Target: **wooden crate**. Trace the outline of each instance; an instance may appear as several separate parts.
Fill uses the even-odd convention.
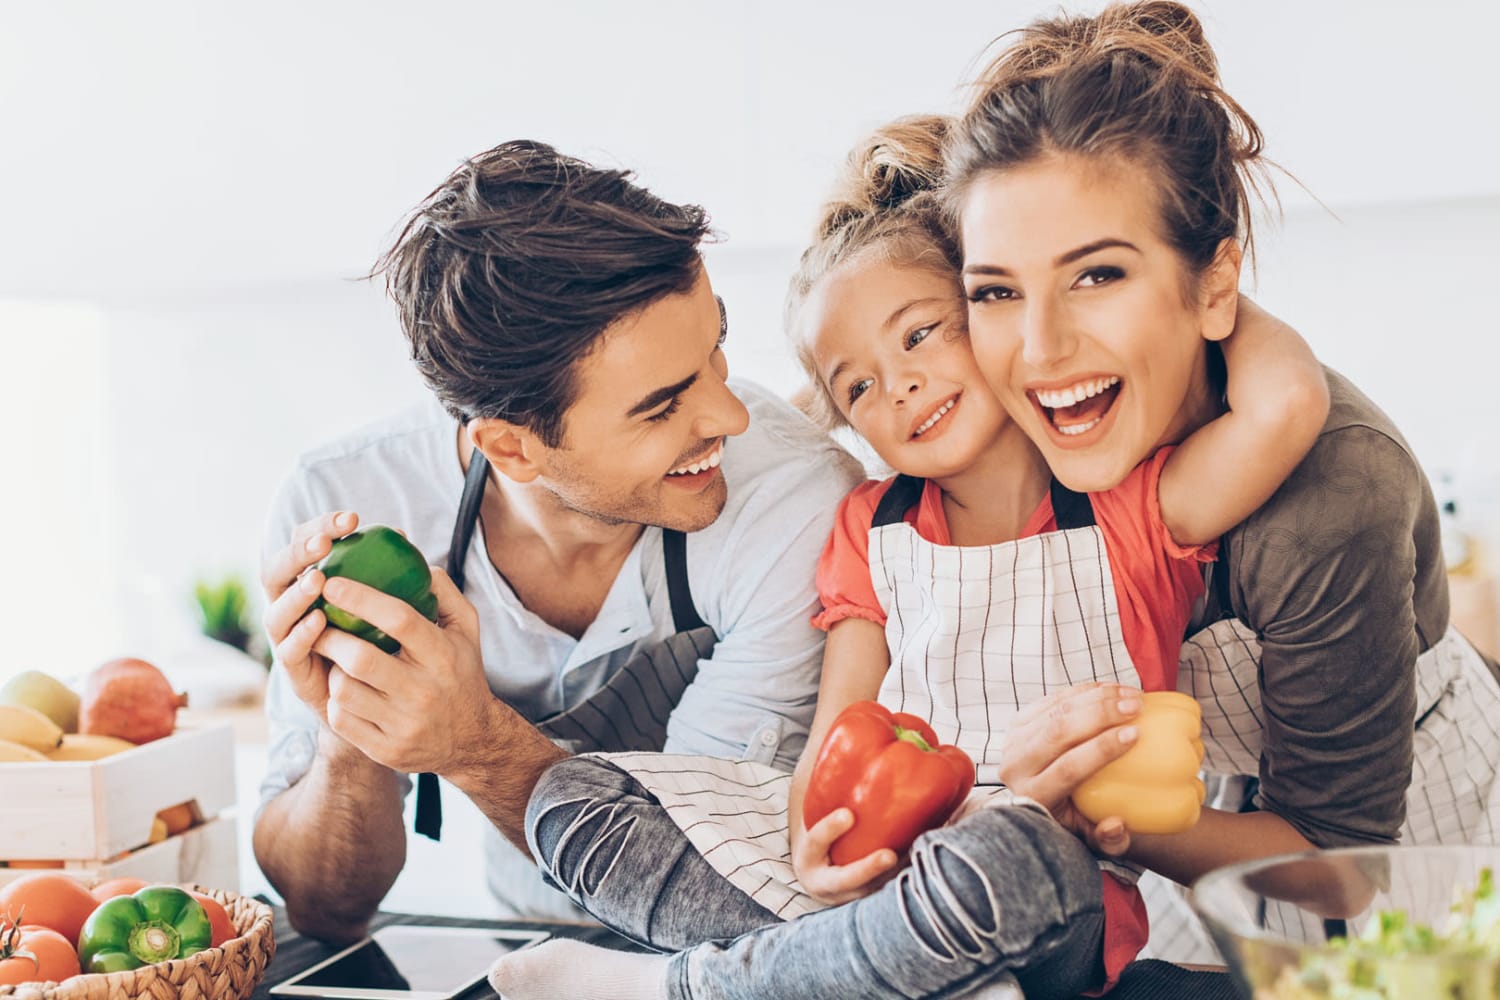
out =
[[[233,815],[215,818],[162,841],[107,861],[67,861],[63,869],[43,869],[72,877],[90,885],[114,877],[135,877],[149,882],[196,883],[209,888],[237,891],[239,884],[237,830]],[[0,887],[18,878],[32,874],[34,870],[0,868]]]
[[[233,729],[223,723],[206,727],[180,726],[172,735],[94,762],[0,763],[0,860],[61,860],[99,866],[148,843],[155,814],[179,803],[192,802],[198,820],[211,820],[236,802]],[[139,852],[164,847],[168,841]]]

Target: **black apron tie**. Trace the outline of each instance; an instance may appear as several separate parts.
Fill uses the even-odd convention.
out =
[[[1057,530],[1066,530],[1094,526],[1096,521],[1090,498],[1086,493],[1078,493],[1071,490],[1054,478],[1050,486],[1050,493]]]
[[[446,571],[460,592],[464,591],[466,555],[478,520],[490,464],[477,448],[471,454],[451,539]],[[414,826],[415,832],[435,840],[440,840],[442,811],[440,787],[435,773],[418,774]]]
[[[878,503],[872,519],[872,528],[898,523],[919,502],[925,487],[924,479],[901,474],[897,476]],[[1091,502],[1087,494],[1074,492],[1054,478],[1050,485],[1050,497],[1058,531],[1093,526],[1096,522]]]

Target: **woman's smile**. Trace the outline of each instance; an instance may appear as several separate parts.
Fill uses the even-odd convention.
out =
[[[1062,386],[1029,386],[1025,392],[1052,430],[1066,438],[1077,438],[1100,426],[1113,409],[1123,387],[1122,379],[1116,375],[1101,375],[1072,380]]]

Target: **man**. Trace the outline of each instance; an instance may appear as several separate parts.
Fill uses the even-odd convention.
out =
[[[304,456],[272,505],[263,564],[268,631],[278,653],[267,701],[272,727],[270,761],[254,832],[255,855],[299,931],[333,941],[359,936],[405,862],[402,806],[411,773],[423,773],[417,827],[432,826],[427,774],[439,774],[471,798],[499,831],[489,845],[490,889],[515,914],[568,916],[572,904],[543,885],[525,852],[523,813],[532,787],[549,765],[577,750],[665,748],[792,766],[804,742],[816,693],[823,641],[807,620],[816,607],[814,568],[839,499],[863,476],[858,465],[787,404],[757,387],[726,385],[725,314],[702,267],[699,246],[709,230],[702,209],[663,202],[618,171],[596,169],[537,142],[507,142],[466,162],[421,204],[381,263],[416,364],[437,400]],[[371,588],[309,569],[359,523],[399,527],[433,564],[438,623]],[[320,594],[400,641],[395,656],[331,627],[313,603]]]

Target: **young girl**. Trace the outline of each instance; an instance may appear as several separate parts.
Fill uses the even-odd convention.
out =
[[[1327,414],[1321,371],[1296,335],[1271,324],[1234,329],[1238,257],[1163,317],[1225,342],[1231,411],[1212,424],[1217,450],[1161,448],[1115,489],[1092,495],[1071,493],[1052,480],[1036,449],[1000,407],[969,351],[956,250],[943,225],[936,193],[946,119],[920,118],[896,122],[854,155],[849,193],[832,203],[792,285],[788,324],[827,415],[850,426],[901,476],[859,487],[844,503],[818,573],[828,637],[817,713],[802,761],[791,781],[755,764],[641,754],[563,761],[539,785],[527,815],[533,850],[547,873],[606,923],[652,945],[678,947],[651,934],[662,909],[718,915],[749,897],[765,909],[742,919],[758,929],[726,945],[711,942],[669,959],[575,952],[583,946],[562,942],[500,962],[492,980],[503,996],[954,996],[1009,970],[1030,997],[1068,996],[1111,984],[1144,942],[1144,912],[1123,868],[1101,875],[1087,852],[1047,816],[982,789],[954,822],[917,840],[908,866],[884,884],[899,859],[883,850],[841,868],[830,863],[828,848],[853,822],[841,809],[804,832],[800,817],[802,791],[827,725],[849,702],[869,698],[929,718],[941,739],[966,748],[991,783],[1008,718],[1055,688],[1102,679],[1154,691],[1174,688],[1176,653],[1218,533],[1264,501],[1309,445]],[[648,821],[663,809],[726,881],[673,871],[654,882],[642,876],[668,837]],[[1092,399],[1115,388],[1103,374],[1041,388],[1039,398],[1068,427],[1089,430]],[[1081,267],[1072,286],[1081,295],[1107,293],[1112,275]],[[609,768],[630,772],[638,784],[629,795],[601,795]]]

